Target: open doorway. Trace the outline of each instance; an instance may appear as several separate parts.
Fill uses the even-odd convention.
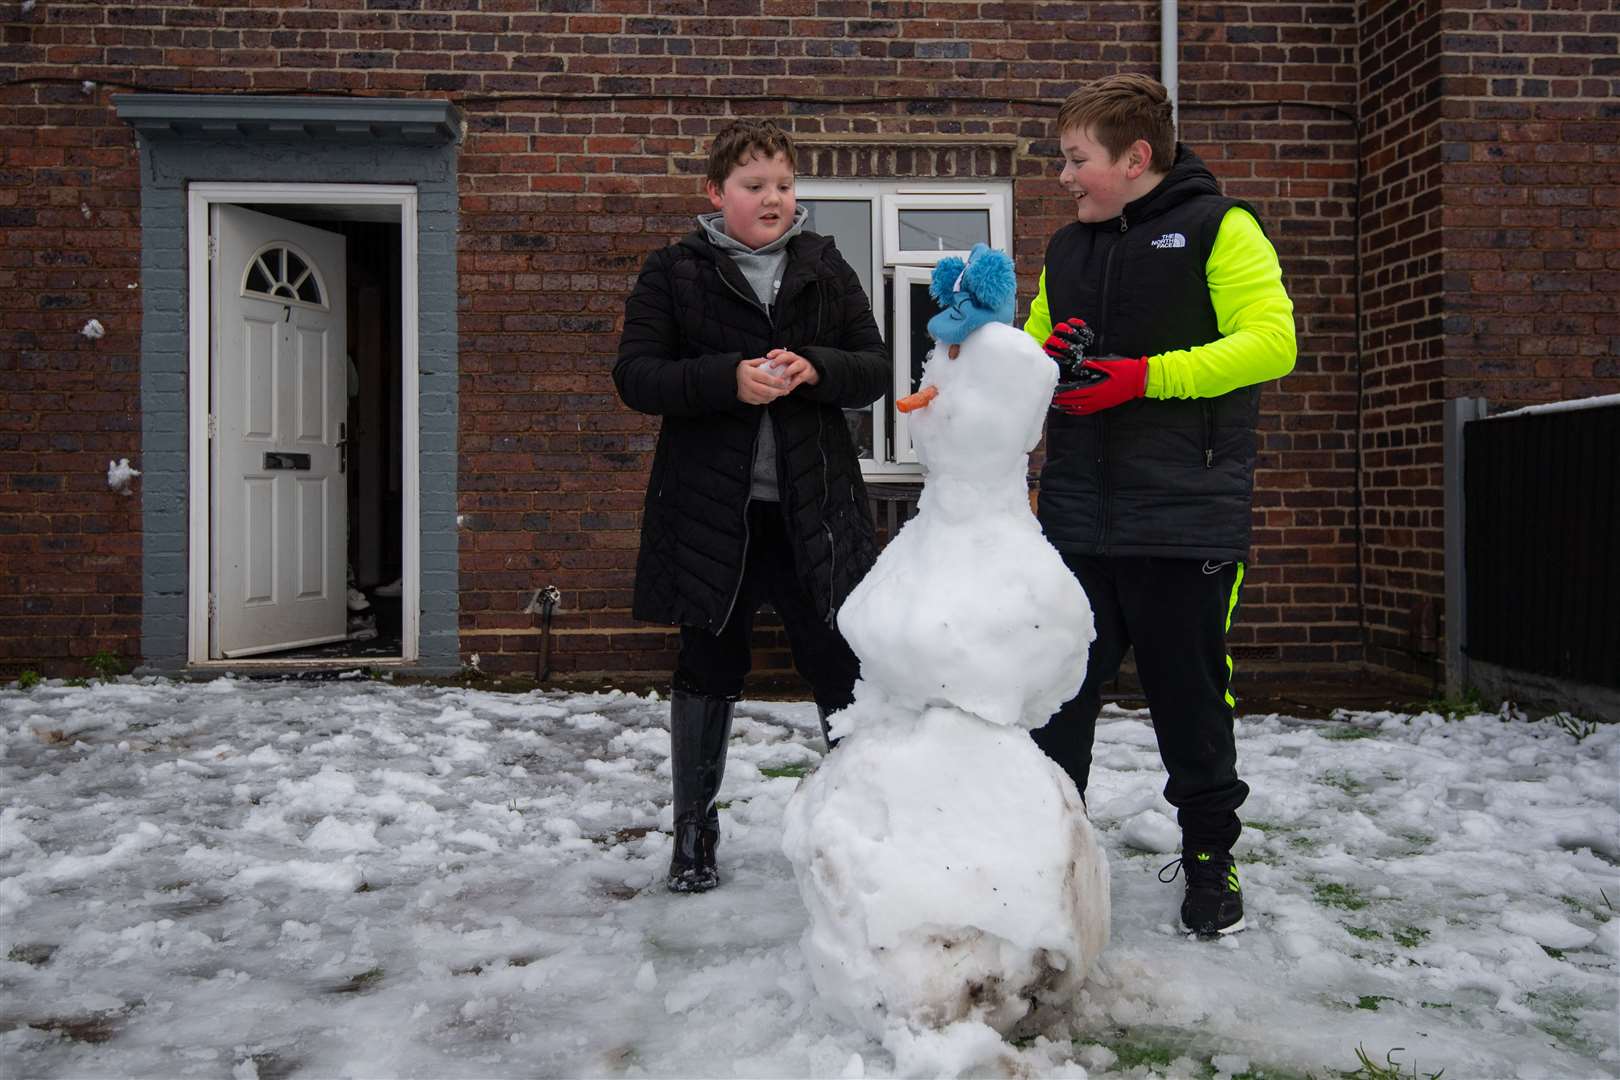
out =
[[[407,220],[414,217],[412,200],[396,197],[354,201],[352,189],[319,200],[317,186],[231,185],[229,190],[198,192],[208,235],[206,393],[197,394],[199,372],[192,370],[193,401],[207,402],[205,463],[193,460],[193,477],[203,464],[208,480],[192,490],[209,492],[204,542],[197,542],[198,506],[193,505],[192,582],[206,591],[205,634],[192,633],[193,663],[313,666],[352,661],[409,661],[416,656],[416,542],[414,245]]]

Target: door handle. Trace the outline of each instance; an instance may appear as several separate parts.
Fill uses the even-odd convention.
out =
[[[336,445],[339,453],[339,474],[346,474],[347,443],[346,422],[339,422],[339,438]]]

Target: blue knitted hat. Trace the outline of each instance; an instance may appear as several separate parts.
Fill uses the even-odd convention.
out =
[[[945,344],[960,343],[975,330],[991,321],[1010,323],[1013,319],[1016,288],[1016,278],[1012,261],[1005,252],[977,242],[972,249],[966,261],[954,256],[943,259],[936,265],[931,279],[930,294],[943,310],[929,321],[926,329],[938,341]]]

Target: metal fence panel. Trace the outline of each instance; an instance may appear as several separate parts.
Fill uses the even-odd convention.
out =
[[[1514,669],[1620,689],[1620,524],[1620,405],[1581,409],[1530,413],[1467,423],[1463,432],[1465,463],[1466,652],[1468,656]]]

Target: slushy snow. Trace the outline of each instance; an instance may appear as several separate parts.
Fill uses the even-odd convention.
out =
[[[36,1077],[186,1077],[881,1076],[947,1073],[1108,1078],[1185,1075],[1336,1076],[1357,1069],[1355,1051],[1449,1077],[1599,1077],[1619,1074],[1620,726],[1606,725],[1579,741],[1555,722],[1372,713],[1316,722],[1240,713],[1237,750],[1252,791],[1238,848],[1250,929],[1217,943],[1187,941],[1175,927],[1181,888],[1155,879],[1166,857],[1126,846],[1124,824],[1145,813],[1164,816],[1163,775],[1146,713],[1103,710],[1089,795],[1092,822],[1112,863],[1113,935],[1067,1018],[1014,1045],[964,1026],[949,1048],[896,1038],[888,1046],[833,1016],[810,982],[799,944],[809,922],[781,844],[783,810],[804,772],[823,760],[812,703],[741,701],[720,800],[727,883],[701,897],[668,894],[668,701],[617,693],[513,695],[362,680],[175,682],[127,677],[116,683],[0,691],[0,1075]]]

